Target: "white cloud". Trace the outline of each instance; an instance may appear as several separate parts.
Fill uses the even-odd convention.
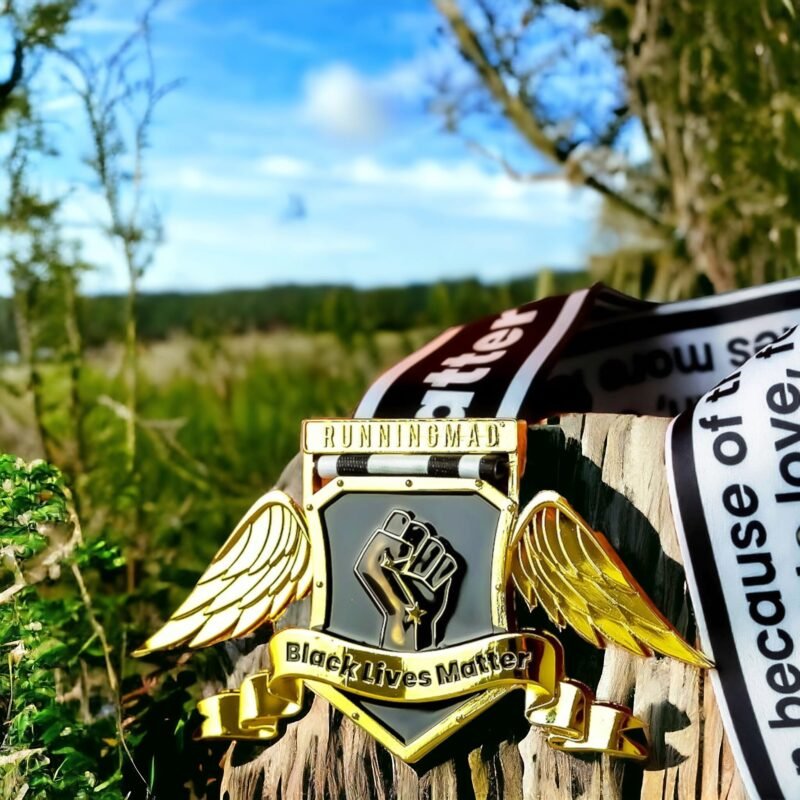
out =
[[[399,63],[389,70],[373,79],[372,85],[377,93],[389,101],[398,100],[421,105],[426,94],[430,88],[430,81],[432,73],[428,58],[419,57]]]
[[[412,57],[395,63],[388,69],[372,77],[370,81],[376,92],[390,102],[401,101],[421,108],[436,92],[435,86],[445,75],[450,85],[455,82],[467,84],[474,82],[474,75],[452,47],[443,42],[435,46],[426,46]]]
[[[187,165],[176,168],[153,169],[151,183],[154,188],[171,192],[186,192],[195,196],[245,198],[263,196],[268,187],[265,180],[243,170],[241,165],[234,163],[231,169],[220,166],[193,166]]]
[[[376,58],[374,69],[363,72],[346,63],[330,63],[306,57],[309,51],[332,52],[313,38],[307,42],[281,30],[259,29],[248,19],[212,20],[185,12],[188,4],[202,5],[198,0],[171,0],[159,7],[170,16],[160,20],[168,66],[182,68],[183,59],[206,57],[210,38],[229,37],[237,43],[230,51],[242,58],[213,65],[211,81],[202,69],[160,109],[147,162],[148,187],[163,212],[166,240],[143,280],[144,288],[212,288],[292,281],[352,281],[365,286],[471,275],[492,279],[528,273],[539,267],[583,264],[591,241],[598,200],[592,193],[574,189],[561,178],[530,184],[515,182],[489,162],[469,157],[459,139],[440,136],[438,122],[422,112],[436,74],[461,75],[465,69],[450,48],[431,45],[429,33],[436,12],[400,18],[388,13],[385,23],[403,33],[405,59]],[[71,193],[64,209],[69,234],[82,239],[85,256],[99,268],[87,275],[86,286],[93,290],[124,290],[126,276],[118,254],[97,227],[106,215],[93,190]],[[53,76],[48,87],[49,109],[68,132],[63,145],[73,151],[69,174],[85,175],[77,157],[86,143],[73,108]],[[241,69],[275,49],[286,67],[280,91],[273,92],[272,80],[257,83],[258,95],[254,97],[252,74]],[[132,22],[111,16],[85,22],[78,38],[119,36]],[[511,135],[493,129],[479,132],[486,145],[511,157],[517,155]],[[298,224],[286,225],[283,210],[297,197],[309,211]],[[219,76],[231,81],[230,91],[216,97]],[[297,83],[310,63],[317,67]]]
[[[487,174],[471,163],[459,162],[447,164],[428,159],[420,160],[406,166],[400,167],[387,166],[368,157],[361,157],[334,169],[335,174],[346,180],[357,184],[402,187],[424,192],[446,193],[483,191],[494,194],[499,186],[508,182],[503,176],[494,176]],[[517,186],[516,190],[521,191],[522,187]]]
[[[337,281],[371,285],[474,275],[488,280],[529,273],[539,266],[571,266],[583,263],[598,203],[592,193],[575,189],[561,178],[530,184],[516,182],[484,163],[464,159],[442,160],[427,157],[403,165],[375,156],[333,160],[320,155],[302,157],[287,146],[261,158],[230,153],[152,162],[150,172],[159,193],[168,198],[171,209],[165,215],[166,241],[141,284],[148,290],[176,287],[203,289],[287,282]],[[87,290],[124,290],[124,271],[97,231],[83,229],[88,257],[103,268],[86,276]],[[309,214],[297,227],[284,225],[277,214],[293,191],[308,200]],[[82,221],[103,216],[86,197],[76,197],[70,207]]]
[[[260,256],[267,249],[291,256],[313,256],[361,254],[375,252],[375,243],[368,237],[345,232],[335,228],[323,227],[315,237],[299,236],[292,230],[257,215],[239,217],[239,224],[234,227],[228,222],[217,222],[187,218],[176,218],[171,221],[167,234],[167,244],[174,241],[191,241],[193,245],[250,252]]]
[[[577,190],[559,175],[532,183],[521,182],[497,171],[488,171],[472,160],[442,161],[422,159],[403,165],[394,165],[366,156],[345,160],[337,164],[327,165],[285,154],[277,153],[254,160],[232,158],[201,164],[195,159],[192,165],[152,165],[151,182],[157,189],[234,198],[266,197],[278,189],[294,190],[299,182],[310,192],[351,190],[386,200],[403,193],[406,202],[421,202],[426,198],[439,203],[445,196],[452,207],[469,209],[469,215],[482,214],[493,217],[507,215],[517,220],[531,213],[531,207],[557,203],[567,208],[588,207],[590,194]]]
[[[344,140],[375,140],[386,128],[386,113],[378,94],[364,77],[347,64],[335,63],[308,74],[305,85],[305,94],[302,106],[302,114],[308,122],[322,132]]]
[[[291,156],[283,155],[274,155],[265,157],[258,162],[257,169],[264,174],[277,177],[294,178],[302,177],[308,175],[312,170],[312,166],[305,161]]]
[[[41,107],[43,111],[48,113],[70,111],[80,106],[80,98],[73,94],[63,94],[43,102]]]
[[[411,189],[423,193],[453,193],[471,197],[514,198],[520,198],[534,191],[536,187],[513,179],[502,173],[491,173],[482,169],[473,161],[442,162],[430,159],[422,159],[402,167],[388,166],[367,157],[361,157],[333,168],[332,173],[341,179],[357,184]],[[563,180],[555,178],[547,183],[567,185]]]
[[[245,203],[260,200],[273,205],[284,200],[286,192],[301,191],[304,196],[312,198],[317,209],[329,203],[345,204],[363,215],[378,206],[434,208],[454,219],[471,220],[503,220],[545,224],[557,214],[575,220],[589,220],[597,213],[598,201],[593,193],[575,188],[559,175],[532,183],[519,182],[496,170],[491,171],[472,160],[440,161],[428,158],[397,166],[365,155],[330,165],[286,154],[276,153],[256,160],[234,157],[202,163],[194,159],[192,165],[151,165],[152,184],[159,190],[195,197],[224,198]]]

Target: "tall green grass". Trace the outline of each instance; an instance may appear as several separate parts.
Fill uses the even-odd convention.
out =
[[[225,647],[203,651],[187,661],[178,654],[160,654],[147,663],[131,660],[126,654],[153,632],[180,603],[243,513],[258,495],[270,488],[299,447],[300,422],[307,417],[350,415],[372,378],[428,338],[430,331],[354,336],[345,343],[331,334],[284,332],[206,339],[180,337],[140,348],[136,468],[133,481],[126,466],[125,423],[120,349],[114,345],[88,354],[78,384],[80,419],[74,419],[68,368],[57,362],[41,364],[42,418],[56,463],[65,466],[89,552],[98,554],[86,562],[86,580],[95,613],[108,634],[113,663],[121,676],[120,703],[125,715],[127,752],[117,742],[97,749],[95,740],[85,742],[85,750],[100,753],[83,771],[98,772],[96,782],[111,780],[103,797],[142,797],[143,777],[159,798],[215,797],[220,749],[191,739],[198,721],[192,710],[202,691],[223,686]],[[0,450],[31,458],[41,455],[36,422],[22,370],[6,367],[0,381]],[[50,614],[44,600],[53,592],[71,599],[75,621],[58,618],[64,631],[90,631],[84,609],[66,577],[43,581],[25,595],[25,607]],[[76,639],[70,658],[58,667],[65,674],[103,675],[103,656],[89,633],[86,646]],[[39,675],[48,692],[42,719],[70,719],[44,672]],[[100,687],[72,703],[77,720],[83,704],[100,709],[109,703],[109,691]],[[67,757],[46,750],[55,771],[60,757],[75,760],[83,746],[78,739]],[[44,739],[31,727],[30,744]]]
[[[350,415],[373,377],[426,340],[431,332],[389,333],[356,337],[346,344],[331,334],[306,334],[287,331],[208,340],[180,337],[141,348],[139,363],[139,430],[141,479],[136,496],[128,499],[139,504],[140,520],[151,543],[165,544],[184,569],[195,570],[204,565],[249,502],[272,485],[298,448],[301,421],[309,417]],[[83,522],[88,528],[113,526],[114,508],[124,508],[128,488],[123,481],[123,408],[113,398],[120,397],[120,350],[113,346],[89,354],[81,379],[82,406],[87,409],[81,425],[85,456],[84,473],[70,476],[91,515]],[[0,450],[28,458],[39,457],[32,409],[13,370],[6,369],[0,389]],[[75,420],[65,416],[67,383],[58,366],[45,367],[45,425],[64,450],[64,464],[72,459]]]

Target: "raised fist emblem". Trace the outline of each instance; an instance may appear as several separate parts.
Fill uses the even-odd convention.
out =
[[[382,527],[375,531],[362,551],[355,566],[356,575],[383,616],[379,644],[401,650],[421,650],[436,643],[438,630],[448,609],[448,604],[459,565],[447,542],[435,534],[429,523],[414,520],[412,512],[394,509],[387,517]]]

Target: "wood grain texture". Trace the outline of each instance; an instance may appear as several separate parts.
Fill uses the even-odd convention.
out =
[[[506,800],[747,800],[733,761],[707,674],[671,659],[640,658],[614,647],[598,652],[570,632],[563,632],[567,673],[597,688],[597,698],[632,705],[635,713],[649,724],[652,753],[646,765],[628,764],[603,757],[573,757],[549,749],[540,731],[529,727],[522,716],[521,693],[513,692],[438,751],[420,766],[412,767],[396,759],[322,699],[310,696],[307,713],[287,725],[282,737],[269,746],[233,744],[226,757],[222,789],[224,800],[327,800],[331,798],[378,798],[382,800],[489,800],[496,797]],[[590,524],[604,532],[661,610],[691,640],[695,634],[675,529],[670,510],[664,460],[665,419],[627,416],[590,415],[565,417],[558,425],[531,429],[524,494],[549,487],[563,494]],[[228,684],[235,687],[245,675],[264,666],[265,647],[242,646]],[[296,458],[284,473],[278,486],[296,496],[299,492],[299,462]],[[308,600],[291,608],[278,627],[307,623]],[[522,624],[553,629],[542,613],[518,610]]]

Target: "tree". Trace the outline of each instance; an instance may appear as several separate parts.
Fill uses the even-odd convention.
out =
[[[477,115],[502,116],[569,181],[599,191],[615,220],[666,251],[644,271],[640,261],[633,266],[641,292],[664,297],[689,294],[710,286],[717,291],[796,275],[800,232],[800,160],[796,146],[800,122],[800,40],[796,35],[796,0],[767,0],[757,3],[731,3],[724,0],[525,0],[508,3],[492,0],[435,0],[452,39],[476,80],[466,88],[445,85],[439,105],[450,128],[464,133]],[[539,179],[495,154],[509,173],[526,180]],[[615,263],[617,281],[630,285],[630,271]],[[647,152],[638,156],[633,145],[641,137]]]

